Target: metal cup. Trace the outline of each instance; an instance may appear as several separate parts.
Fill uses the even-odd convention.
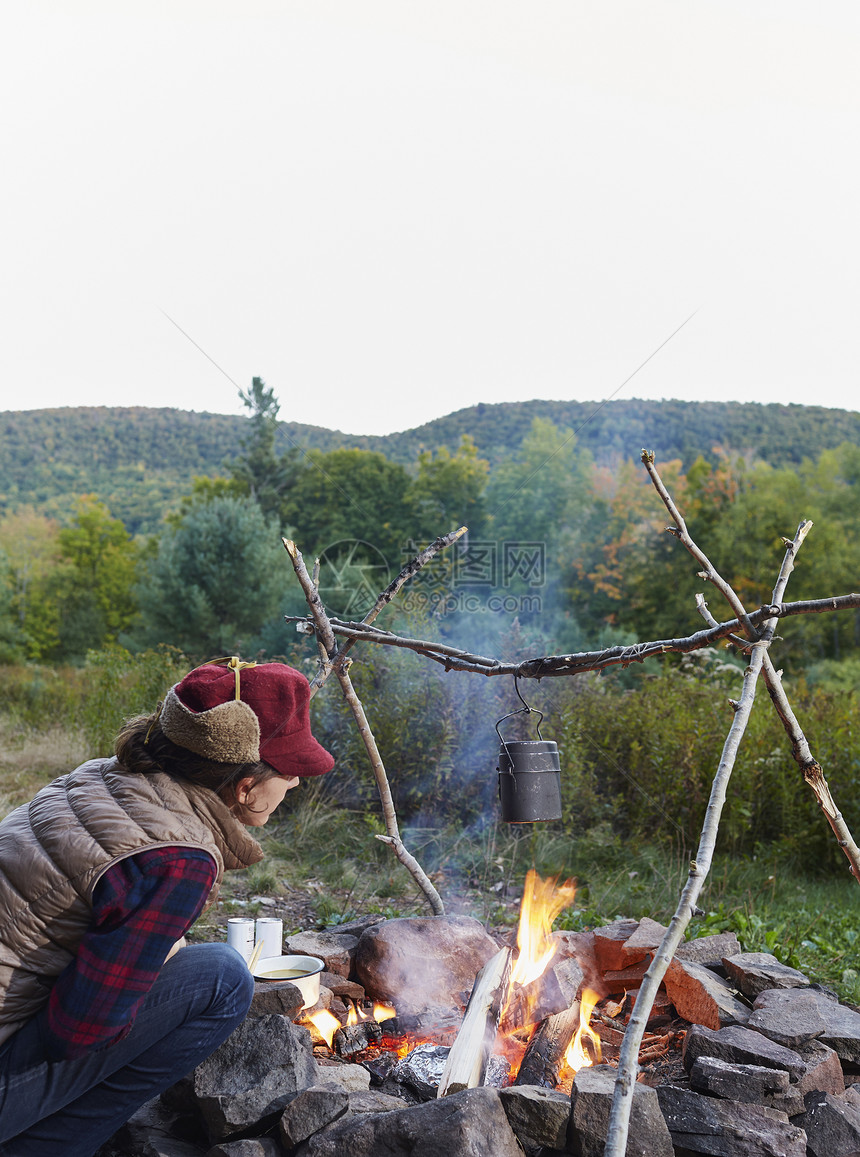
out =
[[[261,917],[256,919],[256,942],[263,942],[260,957],[262,959],[281,956],[283,951],[283,922],[280,918],[270,917]]]
[[[232,917],[227,920],[227,943],[236,949],[245,960],[249,961],[255,945],[255,927],[253,918]]]

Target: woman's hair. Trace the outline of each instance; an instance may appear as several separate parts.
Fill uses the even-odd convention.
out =
[[[159,710],[148,716],[136,716],[126,721],[116,738],[115,753],[122,767],[129,772],[144,774],[160,772],[214,790],[231,808],[237,804],[236,786],[240,780],[251,779],[253,787],[278,774],[275,769],[263,761],[233,764],[208,759],[174,743],[163,734],[159,721]]]

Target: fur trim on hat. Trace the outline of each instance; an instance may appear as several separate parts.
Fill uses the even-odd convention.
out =
[[[260,727],[256,714],[244,701],[234,699],[200,712],[193,712],[183,704],[172,687],[166,694],[159,720],[163,734],[172,742],[201,756],[222,763],[251,763],[259,761]]]

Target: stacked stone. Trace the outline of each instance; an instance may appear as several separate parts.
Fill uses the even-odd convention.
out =
[[[472,1089],[444,1098],[385,1080],[384,1087],[372,1088],[369,1068],[315,1058],[310,1032],[294,1022],[302,1013],[288,982],[261,984],[251,1015],[220,1049],[159,1101],[150,1103],[101,1151],[100,1157],[337,1157],[468,1155],[472,1157],[602,1157],[617,1070],[607,1064],[579,1070],[571,1094],[535,1086]],[[667,972],[660,1016],[682,1015],[689,1021],[681,1064],[672,1080],[653,1087],[641,1081],[635,1085],[627,1154],[645,1157],[856,1157],[860,1152],[860,1012],[768,954],[743,954],[731,933],[684,944]],[[288,949],[319,956],[326,962],[320,1007],[362,998],[391,999],[405,1015],[443,1014],[465,1002],[475,974],[498,946],[476,920],[445,918],[393,921],[291,938]],[[663,934],[659,924],[623,921],[588,934],[556,933],[559,960],[576,961],[566,972],[602,992],[635,991]],[[403,982],[410,986],[412,1001],[403,1002]]]

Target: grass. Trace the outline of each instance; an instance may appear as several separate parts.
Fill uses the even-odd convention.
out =
[[[59,726],[37,731],[25,724],[0,715],[0,819],[16,807],[29,801],[40,788],[57,776],[63,774],[87,758],[86,748],[81,734]]]

